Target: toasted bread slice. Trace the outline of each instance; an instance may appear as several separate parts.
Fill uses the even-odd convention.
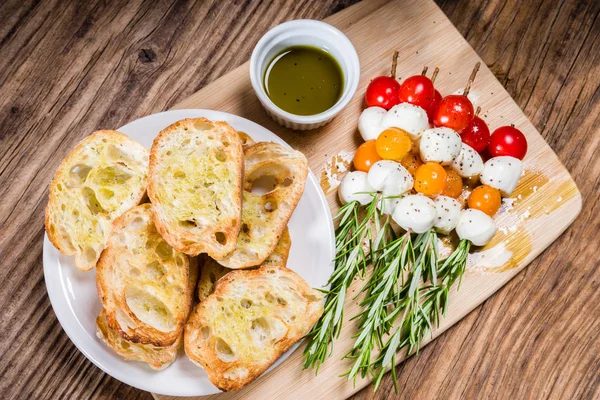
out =
[[[301,153],[275,143],[265,142],[259,142],[244,149],[245,170],[242,215],[242,228],[237,239],[235,251],[225,257],[213,257],[223,266],[234,269],[250,268],[262,264],[275,248],[285,228],[303,193],[308,171],[306,156]],[[252,193],[254,182],[270,176],[274,182],[274,188],[264,194]]]
[[[106,318],[106,313],[103,308],[96,321],[97,329],[97,336],[116,352],[127,360],[146,362],[152,368],[156,370],[161,370],[166,368],[172,364],[177,357],[178,350],[182,342],[182,335],[171,345],[163,347],[158,347],[151,344],[141,344],[130,341],[119,336],[108,324]]]
[[[113,230],[98,263],[96,277],[98,292],[104,308],[108,324],[120,336],[135,343],[150,344],[160,347],[169,346],[176,342],[181,333],[192,306],[193,296],[197,275],[197,261],[173,249],[165,242],[156,229],[151,217],[151,204],[143,204],[131,209],[115,220]]]
[[[105,130],[95,132],[77,145],[62,162],[50,184],[49,201],[46,209],[45,222],[46,231],[50,240],[59,251],[68,255],[74,255],[77,268],[84,271],[94,268],[101,253],[104,248],[114,219],[130,208],[140,203],[145,194],[149,154],[147,149],[120,132]]]
[[[183,119],[166,128],[155,138],[151,149],[148,182],[148,194],[152,204],[153,219],[159,232],[175,250],[194,256],[205,252],[213,258],[221,258],[234,250],[240,226],[241,214],[243,163],[243,152],[241,139],[233,128],[224,122],[214,122],[204,118]]]
[[[184,332],[184,349],[189,358],[195,363],[205,369],[211,382],[223,391],[238,390],[259,376],[283,353],[308,332],[323,312],[323,293],[313,289],[296,273],[284,267],[263,266],[255,270],[239,270],[231,272],[218,281],[215,286],[215,292],[194,308],[186,324]]]
[[[198,281],[198,298],[201,302],[212,293],[216,282],[232,270],[221,265],[209,257],[204,263],[200,269],[200,277]],[[273,253],[264,261],[263,265],[276,266],[286,266],[291,246],[291,240],[288,228],[286,227]]]

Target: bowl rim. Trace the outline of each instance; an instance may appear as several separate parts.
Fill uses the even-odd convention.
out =
[[[252,53],[250,61],[250,75],[252,87],[264,107],[281,118],[291,122],[304,125],[321,123],[330,120],[342,110],[351,100],[357,89],[360,77],[360,61],[354,45],[344,33],[334,26],[318,20],[304,19],[299,19],[282,23],[269,30],[257,43]],[[330,108],[320,113],[312,115],[297,115],[284,110],[279,107],[268,97],[260,76],[259,63],[264,60],[258,58],[258,53],[263,50],[272,39],[284,32],[292,31],[301,28],[307,28],[331,31],[343,45],[339,50],[348,55],[348,62],[334,57],[338,63],[346,67],[347,71],[344,83],[344,89],[338,101]],[[355,72],[352,80],[348,79],[351,69]]]

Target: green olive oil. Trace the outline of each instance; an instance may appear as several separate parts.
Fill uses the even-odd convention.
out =
[[[334,106],[339,99],[343,91],[344,81],[342,70],[336,59],[327,51],[311,46],[293,46],[282,51],[270,62],[264,77],[264,86],[267,94],[274,104],[287,112],[298,115],[314,115],[325,111]]]

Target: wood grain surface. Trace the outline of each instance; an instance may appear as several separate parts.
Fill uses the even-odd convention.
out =
[[[0,5],[0,118],[0,186],[3,195],[0,204],[0,281],[0,394],[1,398],[150,397],[105,375],[81,355],[61,329],[51,309],[44,287],[41,260],[43,217],[48,182],[60,160],[76,142],[98,127],[115,127],[141,116],[167,109],[248,59],[254,44],[265,31],[284,20],[296,18],[322,18],[346,6],[336,2],[122,2],[8,1]],[[583,213],[564,235],[498,293],[400,368],[402,397],[498,398],[521,397],[592,398],[600,396],[600,309],[596,303],[599,282],[597,242],[600,163],[597,159],[600,136],[600,51],[599,2],[537,2],[466,1],[438,3],[496,75],[572,173],[584,197]],[[389,377],[376,395],[368,387],[355,398],[395,398]]]

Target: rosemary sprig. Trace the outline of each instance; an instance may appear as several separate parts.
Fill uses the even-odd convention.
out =
[[[406,232],[402,236],[374,252],[375,258],[372,275],[360,293],[365,293],[365,297],[360,304],[364,308],[362,312],[353,318],[359,320],[359,332],[354,336],[356,339],[352,349],[344,358],[356,359],[353,366],[345,375],[350,379],[355,379],[359,373],[363,378],[370,372],[371,360],[371,353],[375,345],[382,346],[384,336],[393,327],[388,315],[388,309],[394,307],[399,298],[398,288],[402,286],[405,282],[399,282],[403,277],[403,272],[406,266],[414,260],[414,254],[410,232]]]
[[[397,392],[395,356],[401,350],[406,348],[409,353],[418,352],[421,342],[428,333],[432,333],[433,328],[439,326],[440,315],[445,315],[447,311],[449,294],[450,289],[455,282],[462,279],[466,266],[466,262],[470,247],[470,241],[462,240],[454,251],[446,260],[436,261],[437,266],[431,270],[431,259],[427,264],[432,274],[435,268],[437,284],[432,284],[421,289],[422,295],[420,299],[409,296],[410,288],[407,293],[404,315],[400,326],[382,347],[379,355],[373,363],[372,368],[375,373],[375,390],[377,390],[388,366],[391,366],[392,374],[395,388]],[[432,238],[424,238],[418,243],[424,246],[427,241],[431,242]],[[417,272],[415,267],[412,274]]]
[[[347,290],[356,276],[365,276],[367,266],[372,263],[372,253],[368,250],[373,247],[373,236],[376,242],[382,240],[380,226],[380,216],[377,206],[378,196],[373,195],[373,199],[366,209],[366,213],[361,220],[361,205],[355,201],[345,205],[339,210],[334,219],[340,222],[335,232],[336,240],[336,248],[335,269],[328,282],[330,290],[322,290],[326,295],[323,315],[306,336],[308,340],[304,353],[305,360],[303,368],[316,367],[316,373],[320,365],[333,351],[333,341],[339,336],[342,326],[344,311],[344,304]]]

